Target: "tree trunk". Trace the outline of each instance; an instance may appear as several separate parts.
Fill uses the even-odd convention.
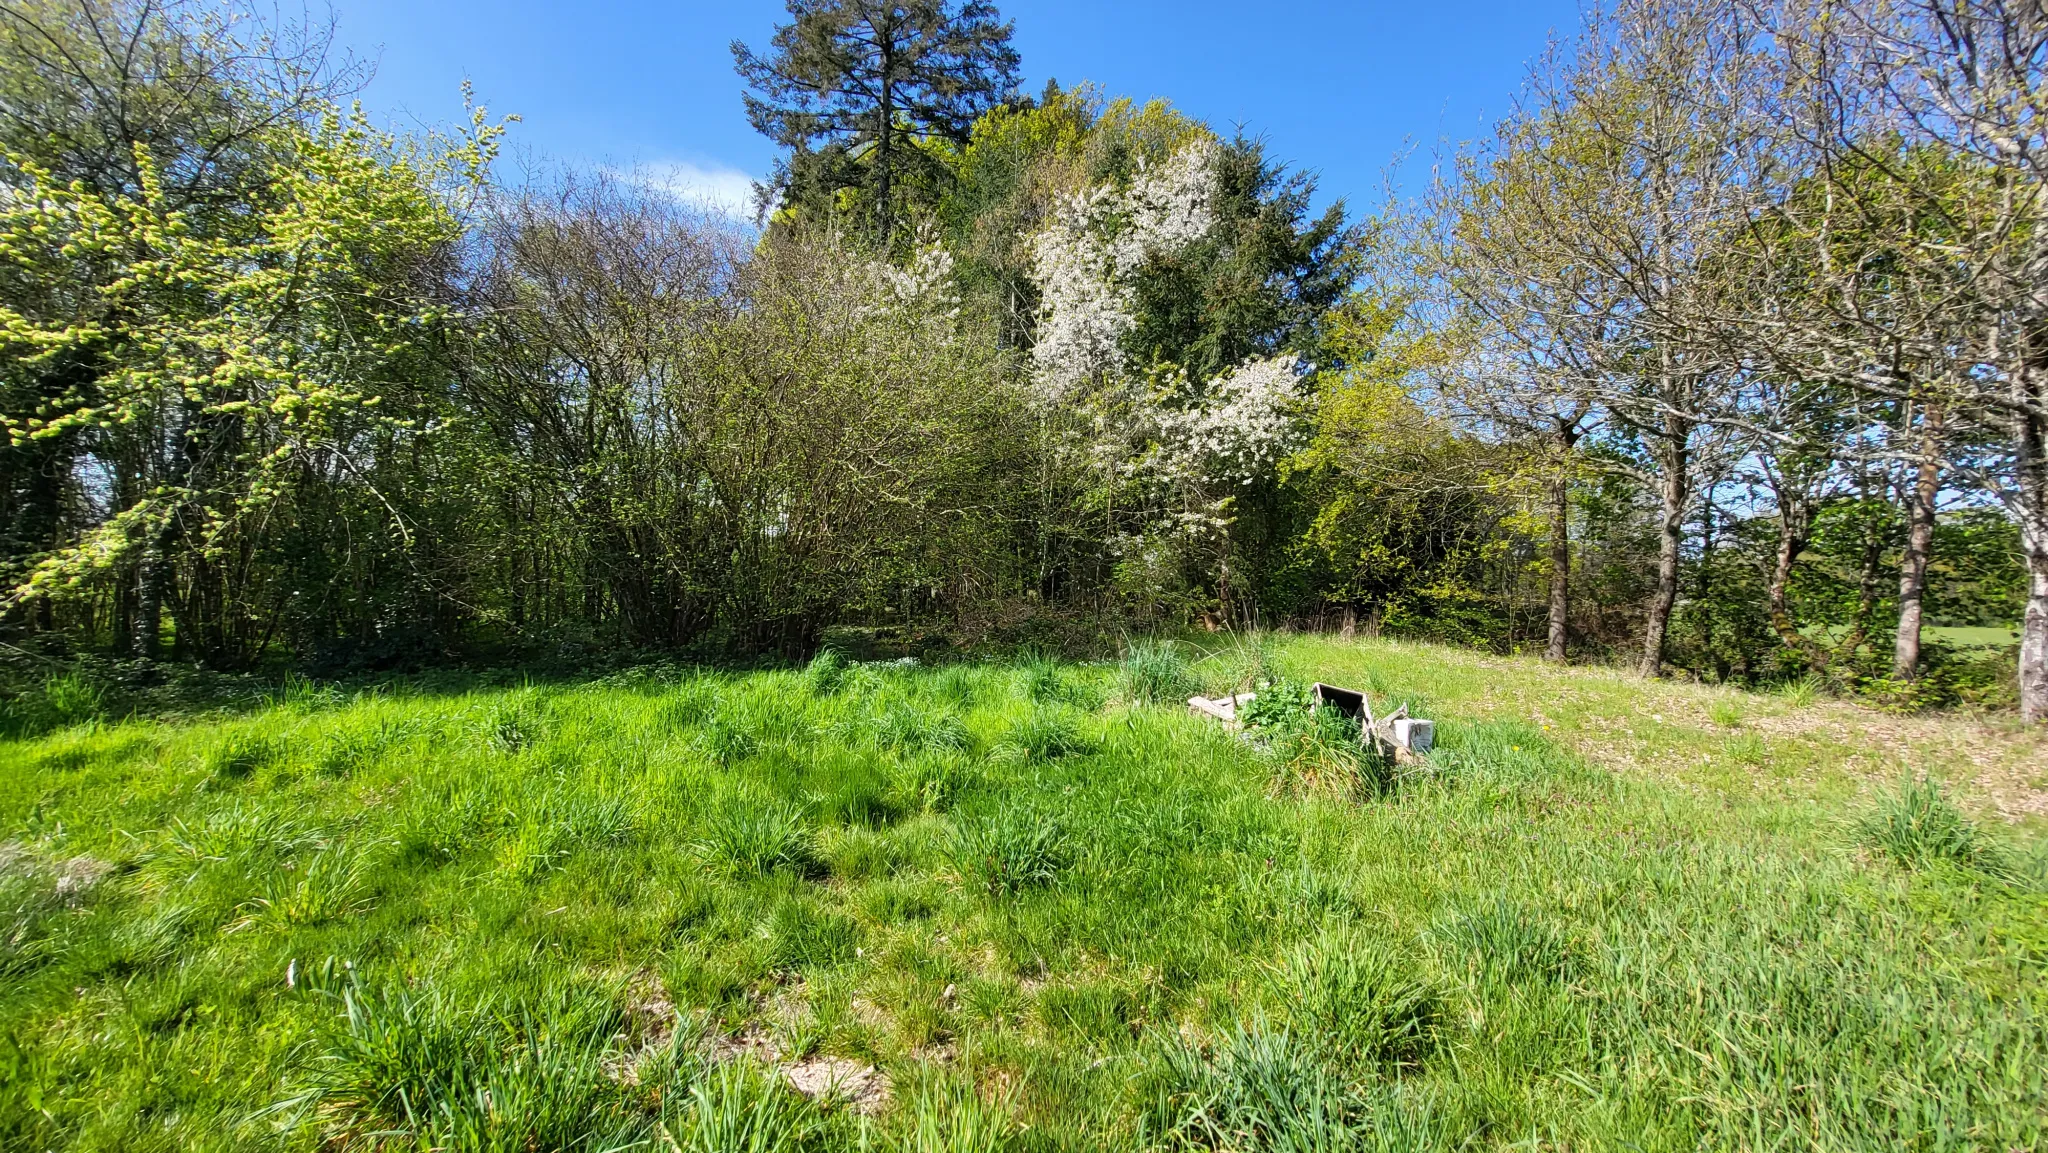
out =
[[[1895,643],[1893,677],[1903,681],[1916,679],[1921,657],[1921,640],[1924,590],[1931,551],[1940,476],[1937,455],[1943,416],[1940,406],[1928,405],[1922,415],[1922,444],[1914,485],[1908,495],[1909,530],[1902,558],[1899,597],[1900,614]]]
[[[2020,528],[2029,568],[2029,593],[2022,626],[2018,678],[2020,715],[2024,724],[2048,723],[2048,418],[2037,414],[2039,409],[2014,416],[2020,503]],[[2048,401],[2047,365],[2023,372],[2021,384],[2036,407]]]
[[[1646,617],[1643,648],[1638,670],[1642,677],[1653,678],[1661,674],[1669,620],[1677,599],[1684,513],[1687,500],[1686,454],[1683,449],[1674,449],[1660,479],[1661,515],[1657,585]]]
[[[1767,608],[1772,627],[1786,647],[1815,671],[1821,671],[1826,663],[1826,653],[1817,644],[1800,632],[1789,602],[1789,581],[1798,558],[1808,543],[1811,527],[1811,510],[1803,500],[1780,497],[1778,542],[1774,565],[1767,589]]]
[[[2048,723],[2048,524],[2036,524],[2033,543],[2028,551],[2029,573],[2029,593],[2022,628],[2019,665],[2020,710],[2022,722],[2030,724]]]
[[[885,44],[881,53],[876,155],[878,197],[877,204],[877,230],[884,259],[889,254],[893,232],[893,219],[891,197],[893,114],[893,55]]]
[[[167,526],[153,533],[135,570],[136,579],[132,613],[129,619],[131,633],[127,647],[130,655],[147,660],[159,658],[165,598],[170,578],[170,568],[167,557],[172,530]]]
[[[1549,608],[1546,660],[1563,664],[1568,658],[1568,626],[1570,574],[1569,517],[1570,477],[1561,467],[1552,481],[1550,494],[1551,516]]]
[[[2010,375],[2014,396],[2012,427],[2019,527],[2029,569],[2029,593],[2022,624],[2018,674],[2019,710],[2023,724],[2048,724],[2048,236],[2037,231],[2029,271],[2037,290],[2029,301],[2029,315],[2022,329],[2025,340],[2018,370]]]

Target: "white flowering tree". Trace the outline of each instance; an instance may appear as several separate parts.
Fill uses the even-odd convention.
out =
[[[1217,226],[1219,144],[1201,135],[1155,166],[1142,163],[1127,184],[1105,183],[1072,193],[1057,203],[1033,243],[1033,272],[1042,300],[1030,374],[1036,400],[1068,435],[1077,457],[1093,469],[1104,510],[1123,513],[1112,537],[1126,593],[1155,600],[1174,572],[1198,563],[1216,582],[1220,610],[1230,610],[1229,535],[1237,492],[1268,478],[1298,440],[1304,406],[1302,361],[1292,353],[1247,358],[1206,379],[1172,359],[1138,363],[1129,342],[1139,324],[1140,282],[1149,269],[1207,241]]]

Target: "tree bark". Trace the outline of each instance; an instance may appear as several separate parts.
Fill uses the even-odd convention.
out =
[[[1568,625],[1570,574],[1569,515],[1570,477],[1561,467],[1551,481],[1550,499],[1551,527],[1548,637],[1545,657],[1549,662],[1562,663],[1568,660]]]
[[[2018,674],[2019,710],[2023,724],[2048,724],[2048,236],[2037,232],[2028,269],[2035,289],[2028,301],[2030,315],[2020,331],[2025,341],[2018,370],[2011,374],[2014,466],[2018,502],[2017,517],[2029,572],[2029,593],[2022,624]]]
[[[2014,417],[2021,505],[2020,528],[2029,568],[2029,594],[2022,623],[2018,678],[2020,716],[2024,724],[2048,723],[2048,418],[2039,414],[2039,406],[2048,401],[2048,366],[2031,366],[2020,383],[2033,403],[2033,411],[2023,411]]]
[[[1683,448],[1673,447],[1660,477],[1661,517],[1657,582],[1645,623],[1643,649],[1637,672],[1645,678],[1653,678],[1661,674],[1669,620],[1677,599],[1684,513],[1688,495],[1687,476],[1687,454]],[[1684,441],[1674,436],[1674,446]]]
[[[1913,486],[1908,495],[1909,532],[1902,557],[1899,596],[1900,614],[1895,643],[1893,677],[1908,682],[1916,678],[1921,658],[1923,599],[1934,531],[1940,475],[1937,455],[1942,424],[1942,408],[1931,404],[1923,410],[1921,450]]]
[[[2029,593],[2022,627],[2019,666],[2020,712],[2023,723],[2038,724],[2048,721],[2048,540],[2041,539],[2041,529],[2048,529],[2048,525],[2037,525],[2036,539],[2028,551],[2029,573]]]
[[[1817,673],[1826,665],[1826,653],[1818,645],[1799,631],[1789,600],[1789,581],[1798,558],[1804,551],[1810,538],[1812,513],[1805,501],[1780,497],[1778,540],[1774,565],[1767,589],[1767,608],[1772,627],[1786,647]]]
[[[877,111],[878,120],[877,129],[876,160],[878,195],[877,206],[877,230],[885,259],[889,250],[893,234],[893,218],[891,201],[892,163],[894,54],[891,50],[894,32],[892,28],[877,29],[883,42],[880,54],[880,98]]]

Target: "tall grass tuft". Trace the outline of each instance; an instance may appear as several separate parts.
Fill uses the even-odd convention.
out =
[[[773,963],[783,971],[796,972],[838,965],[853,958],[860,939],[859,924],[851,918],[815,906],[799,899],[787,898],[776,905],[764,929]]]
[[[1795,708],[1804,708],[1810,706],[1819,696],[1824,686],[1824,682],[1818,675],[1809,674],[1787,681],[1777,687],[1776,692],[1779,697]]]
[[[871,731],[877,744],[885,748],[912,751],[934,750],[955,751],[966,748],[970,736],[964,722],[955,713],[935,709],[896,697],[883,705],[872,718]]]
[[[476,726],[483,746],[502,753],[516,753],[532,747],[544,733],[543,720],[529,702],[522,700],[497,702],[487,709]]]
[[[890,1134],[886,1148],[895,1153],[998,1153],[1012,1147],[1016,1124],[1005,1101],[988,1102],[978,1095],[971,1084],[927,1081],[916,1088],[902,1106],[897,1118],[899,1127]]]
[[[300,868],[272,870],[266,882],[266,895],[256,902],[267,915],[289,926],[316,925],[357,913],[365,907],[365,864],[360,854],[331,847],[308,855]]]
[[[819,857],[805,811],[790,804],[760,804],[742,801],[728,804],[712,812],[705,822],[704,836],[696,846],[706,862],[732,876],[762,876],[781,870],[808,876],[819,869]]]
[[[1359,723],[1328,707],[1316,705],[1309,687],[1291,682],[1274,682],[1262,686],[1259,692],[1240,712],[1245,727],[1257,738],[1266,757],[1274,766],[1280,791],[1297,795],[1321,792],[1368,798],[1385,797],[1397,784],[1396,767],[1389,751],[1366,740]]]
[[[1075,856],[1069,838],[1060,823],[1048,817],[1009,809],[993,819],[968,824],[955,831],[953,842],[954,858],[964,878],[993,895],[1012,895],[1029,889],[1053,886]]]
[[[1077,723],[1066,710],[1053,708],[1034,708],[1031,712],[1011,725],[1000,743],[998,751],[1028,762],[1045,762],[1092,751],[1093,745],[1081,731]]]
[[[1331,933],[1291,951],[1275,975],[1275,991],[1284,1007],[1291,1030],[1341,1066],[1372,1065],[1413,1068],[1436,1046],[1444,1015],[1443,998],[1433,981],[1377,943],[1349,933]]]
[[[802,678],[805,688],[815,696],[827,696],[837,693],[845,684],[852,669],[851,663],[838,649],[828,646],[820,649],[803,670]]]
[[[602,1000],[570,991],[538,1004],[509,1007],[491,1001],[464,1006],[437,992],[345,990],[340,1018],[323,1031],[306,1096],[328,1144],[339,1147],[503,1151],[538,1149],[577,1151],[607,1149],[636,1136],[645,1123],[633,1114],[619,1085],[604,1073],[617,1025],[616,1011]]]
[[[720,1063],[691,1085],[687,1093],[665,1099],[659,1139],[650,1147],[682,1153],[794,1153],[815,1148],[825,1122],[818,1108],[761,1068],[746,1060]]]
[[[203,766],[212,777],[234,780],[241,780],[281,762],[285,756],[283,741],[266,734],[238,730],[208,750],[203,759]]]
[[[1146,1120],[1150,1129],[1168,1139],[1168,1147],[1230,1150],[1242,1153],[1287,1153],[1363,1149],[1368,1103],[1307,1044],[1289,1032],[1257,1026],[1233,1028],[1207,1053],[1175,1036],[1163,1040]]]
[[[1560,980],[1568,974],[1574,959],[1569,940],[1542,916],[1503,898],[1450,915],[1432,933],[1445,947],[1468,954],[1482,971],[1511,982]]]
[[[1118,673],[1120,696],[1128,703],[1142,705],[1179,704],[1194,692],[1196,685],[1185,655],[1172,642],[1163,640],[1134,640],[1127,645]]]
[[[1024,697],[1034,702],[1047,703],[1063,700],[1067,685],[1061,662],[1055,656],[1037,648],[1025,648],[1017,656],[1017,669],[1018,685]]]
[[[1881,794],[1873,808],[1854,821],[1853,831],[1863,846],[1910,869],[1941,863],[1989,873],[2004,872],[2007,863],[1996,845],[1949,800],[1939,782],[1932,777],[1904,780],[1895,792]]]

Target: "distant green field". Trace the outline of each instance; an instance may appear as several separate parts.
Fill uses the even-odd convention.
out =
[[[1931,792],[1872,799],[1837,767],[1870,756],[1853,725],[1817,724],[1826,740],[1786,736],[1813,705],[1413,646],[1300,641],[1225,650],[1185,666],[1156,648],[1123,665],[1030,661],[729,673],[677,671],[453,692],[301,690],[249,714],[84,724],[0,749],[0,1148],[126,1150],[296,1149],[611,1150],[2043,1149],[2048,1137],[2048,917],[2038,831],[1983,828]],[[1390,780],[1313,731],[1262,747],[1185,713],[1179,695],[1265,673],[1354,684],[1440,721],[1440,749]],[[1568,750],[1562,731],[1641,748],[1646,774],[1606,768]]]
[[[2004,646],[2018,643],[2019,635],[2016,627],[1929,627],[1923,633],[1929,638],[1954,647],[1971,647]]]
[[[1957,648],[2002,647],[2019,643],[2018,626],[1928,626],[1922,629],[1922,639]],[[1804,631],[1824,640],[1840,637],[1846,630],[1846,626],[1818,626]]]

